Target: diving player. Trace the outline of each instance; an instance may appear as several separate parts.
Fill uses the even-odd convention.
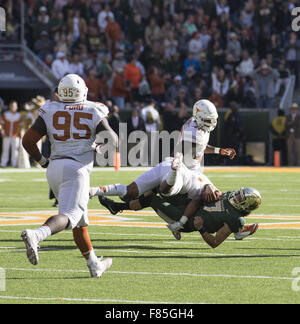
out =
[[[203,175],[201,164],[204,154],[219,154],[225,156],[229,156],[232,160],[236,155],[235,149],[222,149],[213,147],[208,145],[210,134],[215,128],[217,124],[218,114],[215,105],[207,100],[201,100],[194,104],[193,112],[193,116],[183,127],[181,131],[181,135],[175,151],[179,152],[184,151],[183,157],[180,153],[171,161],[167,161],[163,162],[158,165],[139,177],[132,183],[128,186],[117,184],[107,186],[91,188],[90,192],[90,196],[117,196],[126,201],[131,201],[141,196],[147,192],[163,185],[162,189],[165,195],[175,195],[181,192],[182,190],[191,192],[191,190],[186,190],[182,185],[192,184],[198,181],[204,184],[212,183]],[[179,167],[181,167],[182,172],[179,171]]]

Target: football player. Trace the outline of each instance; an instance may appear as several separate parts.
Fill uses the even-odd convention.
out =
[[[220,192],[216,192],[214,186],[210,184],[205,184],[199,192],[199,196],[191,200],[188,195],[184,195],[170,196],[168,197],[160,195],[158,199],[155,199],[156,195],[156,191],[150,191],[144,194],[136,200],[134,200],[128,203],[118,203],[101,195],[99,198],[100,203],[114,215],[125,210],[133,210],[138,211],[148,207],[154,207],[153,202],[160,202],[165,207],[169,207],[167,214],[172,214],[176,209],[175,217],[164,218],[169,225],[168,226],[174,236],[177,240],[181,240],[181,232],[185,229],[187,225],[196,214],[198,210],[202,208],[203,210],[219,212],[228,212],[228,210],[223,210],[223,204],[222,200],[226,194]],[[254,234],[258,228],[258,224],[244,225],[239,228],[232,231],[236,240],[242,240],[248,236]],[[157,214],[163,218],[161,214]],[[181,217],[178,216],[180,213]]]
[[[242,235],[252,235],[258,230],[258,224],[254,227],[245,225],[245,217],[260,206],[262,202],[261,194],[256,189],[250,188],[242,188],[237,191],[230,191],[223,194],[218,201],[207,205],[202,205],[195,201],[189,202],[187,206],[180,201],[170,203],[167,198],[163,198],[158,196],[154,196],[151,202],[151,206],[157,213],[161,217],[168,223],[168,227],[173,231],[174,229],[173,225],[181,222],[183,215],[189,214],[187,222],[178,228],[178,235],[182,232],[190,232],[199,231],[206,243],[213,248],[217,247],[228,238],[231,233],[239,233]],[[216,235],[211,235],[216,232]]]
[[[104,104],[87,101],[88,89],[83,79],[77,75],[69,74],[62,79],[58,86],[58,97],[56,101],[49,101],[39,109],[39,116],[31,128],[27,132],[23,139],[23,146],[33,159],[39,163],[43,168],[47,168],[47,177],[48,183],[59,203],[59,214],[48,219],[42,227],[32,230],[24,230],[21,235],[26,247],[28,260],[34,265],[39,263],[38,244],[50,236],[68,229],[72,229],[74,240],[79,249],[86,260],[91,276],[99,278],[112,264],[112,259],[100,259],[96,256],[87,230],[88,223],[88,208],[90,181],[90,174],[93,168],[94,156],[94,144],[97,134],[104,130],[110,132],[116,148],[118,144],[118,137],[109,126],[107,119],[109,111]],[[36,144],[47,133],[51,144],[51,155],[49,160],[43,157]]]
[[[204,177],[204,182],[210,183],[208,179],[202,173],[201,161],[202,161],[204,154],[219,154],[225,156],[229,156],[232,160],[236,155],[235,149],[222,149],[213,147],[208,145],[210,134],[215,128],[217,124],[218,114],[214,104],[207,100],[200,100],[194,105],[193,112],[193,116],[182,128],[180,138],[176,148],[177,152],[183,151],[183,158],[180,154],[173,159],[173,162],[167,161],[161,163],[138,178],[128,186],[119,184],[93,188],[90,191],[90,196],[117,196],[126,201],[130,201],[139,197],[148,191],[163,185],[161,193],[174,195],[180,192],[183,184],[192,183],[197,179],[201,181]],[[178,171],[181,166],[183,172]]]

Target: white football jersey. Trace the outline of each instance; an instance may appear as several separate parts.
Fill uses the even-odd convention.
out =
[[[210,137],[210,133],[200,128],[199,127],[194,119],[195,118],[190,118],[183,126],[181,132],[181,136],[179,140],[179,142],[188,142],[192,143],[197,144],[196,151],[196,159],[192,159],[192,161],[188,161],[187,162],[186,157],[184,161],[187,167],[192,170],[201,170],[201,160],[202,160],[204,156],[204,152],[209,142]]]
[[[44,120],[51,145],[51,160],[67,158],[75,160],[85,165],[93,163],[94,159],[94,150],[92,146],[95,141],[96,135],[96,129],[102,120],[108,116],[109,112],[108,108],[104,105],[100,103],[96,103],[88,101],[81,103],[64,103],[52,101],[47,101],[45,105],[40,108],[39,112],[39,116]]]

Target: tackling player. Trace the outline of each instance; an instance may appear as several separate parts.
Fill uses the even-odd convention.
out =
[[[87,229],[88,223],[88,208],[90,181],[90,174],[93,168],[94,156],[94,144],[97,134],[104,130],[109,131],[114,141],[115,148],[118,144],[118,138],[109,125],[107,119],[109,111],[105,105],[87,101],[88,88],[81,77],[71,74],[64,77],[60,82],[58,88],[58,95],[59,101],[49,101],[39,109],[39,116],[32,127],[28,130],[23,139],[23,145],[29,155],[43,167],[47,168],[47,180],[59,203],[59,213],[47,220],[43,226],[34,230],[24,230],[21,235],[26,247],[28,260],[34,265],[39,263],[38,244],[50,236],[68,229],[72,229],[75,242],[87,262],[91,276],[99,278],[112,264],[112,259],[101,260],[96,257]],[[51,155],[49,160],[43,157],[36,144],[47,133],[51,144]]]
[[[181,149],[184,153],[183,157],[179,154],[172,162],[166,161],[161,163],[138,178],[128,186],[117,184],[101,187],[91,188],[90,193],[91,197],[96,196],[117,196],[126,201],[130,201],[140,196],[149,191],[162,185],[161,192],[167,195],[173,195],[178,194],[181,190],[185,190],[182,185],[192,184],[198,181],[205,183],[211,183],[202,173],[201,162],[203,158],[204,154],[219,154],[225,156],[229,156],[232,160],[236,155],[235,149],[222,149],[213,147],[208,145],[210,134],[215,128],[217,124],[218,114],[215,105],[207,100],[200,100],[194,105],[193,112],[193,117],[182,127],[181,136],[177,145],[176,151],[180,153]],[[183,163],[182,170],[184,172],[179,172],[179,167]]]

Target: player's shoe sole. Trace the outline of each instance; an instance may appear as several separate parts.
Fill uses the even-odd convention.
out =
[[[26,230],[22,232],[21,237],[25,244],[26,249],[27,257],[29,261],[32,265],[37,265],[39,262],[38,249],[38,245],[34,236],[33,232],[30,230]]]
[[[97,264],[96,264],[89,266],[88,267],[90,271],[90,274],[92,278],[101,278],[104,272],[108,270],[112,265],[113,261],[111,258],[107,258],[105,259],[99,259]]]
[[[116,209],[115,202],[108,198],[103,196],[98,196],[98,199],[101,205],[108,209],[112,215],[115,215],[122,211],[121,210],[117,208]]]

